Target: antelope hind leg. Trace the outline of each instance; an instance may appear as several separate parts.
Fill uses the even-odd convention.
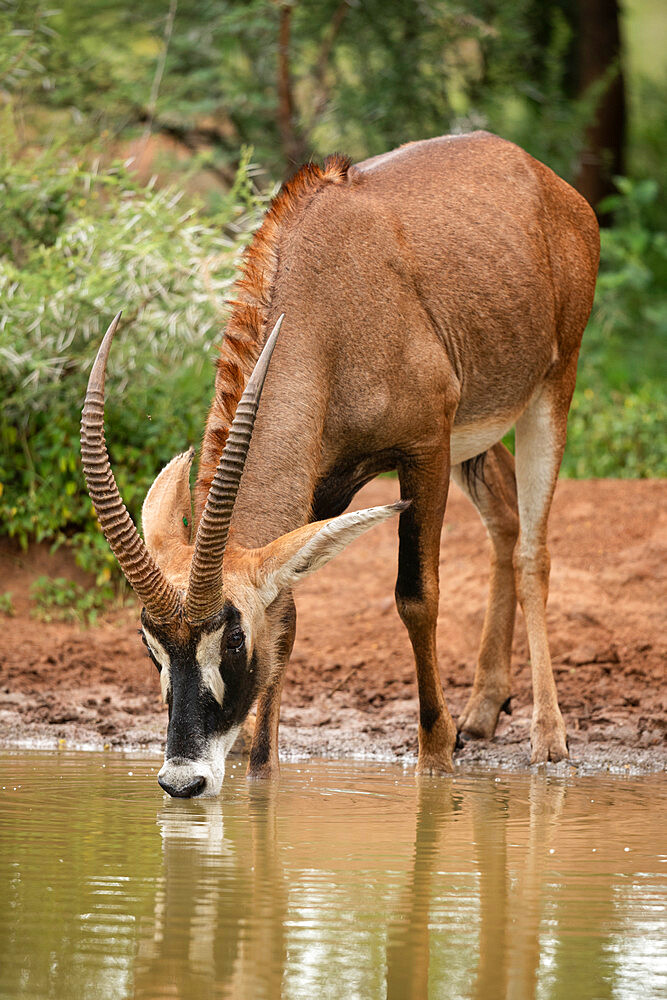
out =
[[[458,721],[458,728],[462,739],[490,739],[494,734],[501,709],[509,706],[511,650],[516,607],[513,555],[519,528],[514,459],[502,443],[498,443],[485,454],[482,468],[478,475],[467,475],[460,464],[452,468],[452,478],[475,505],[492,541],[490,587],[472,693]]]
[[[574,385],[577,358],[558,379],[553,379],[529,405],[516,424],[516,473],[520,527],[519,539],[514,553],[515,578],[517,594],[525,619],[530,654],[533,690],[533,713],[531,729],[532,763],[561,760],[568,757],[566,732],[558,702],[548,642],[546,620],[546,604],[548,595],[550,560],[546,542],[548,517],[565,444],[567,414]]]

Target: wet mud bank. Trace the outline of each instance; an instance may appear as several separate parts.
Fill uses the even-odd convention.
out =
[[[571,761],[547,767],[555,773],[605,771],[643,772],[666,769],[667,566],[667,488],[662,481],[561,481],[554,502],[550,534],[552,569],[548,618],[556,681],[570,742]],[[397,546],[396,526],[389,522],[361,540],[297,589],[297,640],[286,680],[281,717],[281,751],[286,758],[317,756],[412,761],[416,760],[417,694],[410,646],[393,601]],[[15,617],[0,619],[0,745],[162,750],[167,714],[160,701],[157,676],[136,633],[137,608],[112,613],[94,628],[36,621],[27,596],[30,584],[38,575],[81,576],[63,554],[52,556],[38,546],[26,556],[6,543],[0,551],[1,590],[12,592]],[[471,687],[486,598],[489,542],[473,507],[452,486],[441,546],[441,593],[438,638],[442,680],[449,707],[455,717],[463,710]],[[455,757],[461,767],[485,765],[515,770],[529,767],[529,734],[532,703],[530,670],[524,625],[519,613],[514,643],[512,716],[502,715],[494,741],[465,744]],[[386,503],[397,497],[397,482],[385,479],[371,484],[357,497],[358,506]]]

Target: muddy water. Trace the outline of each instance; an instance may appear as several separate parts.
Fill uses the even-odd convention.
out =
[[[241,765],[232,766],[219,801],[166,800],[154,781],[159,761],[110,754],[5,752],[0,755],[0,997],[115,998],[286,998],[360,1000],[426,998],[653,998],[667,995],[667,940],[665,878],[667,839],[667,779],[662,775],[639,778],[548,778],[543,775],[457,774],[456,779],[416,781],[413,774],[398,767],[324,762],[285,765],[277,785],[247,784]]]

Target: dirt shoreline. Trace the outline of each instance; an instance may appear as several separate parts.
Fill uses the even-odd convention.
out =
[[[570,741],[571,761],[547,766],[548,773],[643,773],[667,770],[665,681],[667,656],[667,543],[666,484],[661,481],[561,481],[551,520],[552,582],[548,616],[557,687]],[[285,759],[324,757],[390,760],[412,763],[416,756],[417,697],[411,651],[393,602],[397,528],[390,522],[372,531],[298,589],[298,637],[286,680],[281,717],[281,753]],[[137,608],[113,612],[92,630],[61,623],[45,624],[31,617],[28,586],[41,573],[85,580],[67,555],[36,546],[26,556],[5,541],[0,549],[0,590],[12,592],[16,616],[0,619],[0,747],[119,749],[161,753],[167,721],[155,674],[136,635]],[[488,540],[472,506],[452,487],[441,548],[441,595],[438,634],[441,674],[448,703],[455,718],[462,711],[471,686],[488,582]],[[457,766],[528,769],[531,689],[525,630],[519,614],[514,644],[512,716],[502,715],[493,741],[466,744],[456,755]],[[397,495],[396,481],[384,479],[370,484],[357,498],[358,507],[391,501]]]

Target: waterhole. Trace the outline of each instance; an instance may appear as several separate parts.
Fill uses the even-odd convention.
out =
[[[389,765],[313,761],[283,765],[279,783],[247,783],[241,763],[231,766],[218,800],[169,800],[155,784],[160,761],[128,755],[56,752],[4,752],[0,756],[0,995],[4,998],[200,998],[338,1000],[442,998],[651,998],[667,996],[667,931],[665,901],[667,782],[666,776],[570,778],[479,772],[417,782],[412,771]]]

